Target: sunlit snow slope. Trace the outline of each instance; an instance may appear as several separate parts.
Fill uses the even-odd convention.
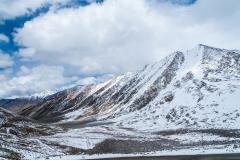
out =
[[[175,52],[155,64],[145,66],[142,70],[135,72],[130,72],[103,83],[57,96],[32,106],[24,110],[23,115],[40,120],[54,122],[62,122],[76,120],[81,120],[86,118],[103,119],[109,119],[116,122],[118,126],[135,128],[139,130],[150,129],[172,129],[185,127],[190,128],[240,128],[240,95],[240,51],[220,49],[203,45],[199,45],[194,48],[185,52]]]

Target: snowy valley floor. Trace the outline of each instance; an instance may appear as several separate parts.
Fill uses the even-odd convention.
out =
[[[240,153],[240,130],[211,129],[195,130],[177,130],[155,131],[147,130],[138,131],[131,128],[124,128],[111,124],[95,125],[91,123],[91,127],[75,128],[61,129],[57,126],[53,126],[51,129],[56,128],[57,132],[50,134],[43,135],[33,134],[29,134],[24,136],[20,136],[14,133],[14,128],[10,125],[5,126],[7,129],[7,133],[1,133],[0,139],[1,143],[0,153],[0,157],[4,159],[54,159],[93,159],[98,158],[144,156],[155,156],[178,155],[216,154],[235,153]],[[20,128],[23,124],[18,124]],[[15,123],[15,130],[17,128]]]

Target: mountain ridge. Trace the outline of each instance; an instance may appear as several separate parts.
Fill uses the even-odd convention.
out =
[[[21,113],[24,109],[35,105],[39,103],[42,103],[48,99],[50,99],[62,94],[77,91],[75,90],[79,90],[88,86],[81,85],[75,85],[77,86],[69,87],[68,88],[58,91],[49,91],[37,93],[33,94],[34,95],[20,97],[13,99],[14,98],[6,99],[1,99],[0,102],[0,107],[4,108],[16,113],[21,114]],[[90,84],[89,86],[93,85],[94,84]]]
[[[238,106],[236,102],[232,104],[231,99],[236,101],[240,86],[239,82],[240,64],[240,51],[216,48],[200,44],[192,49],[185,52],[174,52],[160,61],[153,64],[147,65],[141,70],[127,73],[100,84],[90,86],[71,92],[62,94],[38,103],[29,107],[22,111],[22,115],[38,120],[50,122],[64,123],[71,121],[77,121],[92,118],[99,120],[104,119],[110,119],[116,123],[116,125],[138,129],[170,128],[183,127],[218,127],[229,127],[238,128],[235,122],[240,122]],[[140,124],[147,124],[144,127]],[[224,106],[228,106],[227,110]]]

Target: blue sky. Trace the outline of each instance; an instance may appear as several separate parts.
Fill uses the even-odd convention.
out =
[[[21,46],[15,44],[13,40],[13,33],[15,32],[15,28],[22,28],[25,22],[30,21],[34,18],[39,16],[48,12],[50,7],[51,7],[51,4],[44,4],[44,6],[37,8],[36,11],[32,11],[31,14],[27,14],[18,16],[11,19],[6,19],[3,24],[0,24],[0,35],[1,33],[5,35],[9,38],[9,42],[3,42],[5,41],[0,42],[0,48],[3,52],[7,53],[11,56],[14,56],[14,52],[18,51]],[[23,65],[30,67],[32,67],[37,64],[35,63],[37,62],[24,62],[18,61],[18,58],[15,58],[15,61],[16,65],[12,67],[14,67],[13,73],[8,75],[8,78],[12,78],[16,73],[19,69],[20,66]],[[90,4],[90,2],[79,0],[75,0],[73,1],[69,1],[67,4],[61,5],[61,8],[73,8],[81,6],[85,6]],[[101,1],[97,1],[97,3],[101,3]],[[3,70],[3,68],[0,68],[0,70]]]
[[[114,77],[129,71],[135,71],[142,68],[145,64],[152,63],[161,59],[173,52],[177,50],[184,51],[192,48],[201,43],[216,47],[234,49],[240,49],[237,38],[239,34],[239,8],[240,4],[238,0],[232,0],[228,1],[220,0],[214,0],[210,1],[204,0],[153,0],[149,1],[145,0],[112,0],[98,1],[90,0],[86,1],[82,0],[40,0],[35,3],[31,1],[15,0],[11,1],[3,0],[0,4],[0,99],[4,98],[24,96],[49,90],[54,90],[73,85],[86,85],[90,83],[100,83]]]

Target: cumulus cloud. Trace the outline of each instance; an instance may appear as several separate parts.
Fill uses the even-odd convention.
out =
[[[9,55],[10,54],[3,53],[0,49],[0,68],[5,68],[10,67],[15,64],[13,60]]]
[[[76,82],[76,85],[85,85],[96,84],[96,78],[94,77],[89,77],[81,79]]]
[[[4,75],[9,74],[13,72],[12,68],[6,68],[8,69],[4,69],[3,71],[0,71],[0,74],[6,74]]]
[[[0,98],[22,96],[30,95],[36,93],[48,90],[53,90],[57,89],[57,87],[62,85],[66,83],[78,80],[78,77],[65,77],[63,76],[65,69],[61,66],[54,66],[40,65],[30,70],[25,67],[22,66],[20,72],[18,72],[19,77],[14,77],[10,80],[8,81],[4,81],[4,78],[1,78],[3,82],[0,83]]]
[[[20,61],[32,61],[32,58],[35,54],[36,50],[33,48],[20,48],[18,52],[14,52],[20,57],[21,57]]]
[[[19,51],[19,56],[26,57],[32,57],[35,53],[36,52],[34,48],[26,48],[24,49],[20,48]]]
[[[239,22],[240,12],[240,1],[236,0],[229,1],[221,0],[199,0],[192,5],[188,6],[175,5],[169,2],[153,0],[149,1],[145,0],[107,0],[100,4],[94,3],[85,7],[61,9],[57,11],[50,11],[44,15],[34,19],[25,23],[23,28],[17,29],[14,40],[18,45],[30,48],[34,48],[35,52],[31,56],[32,59],[38,61],[63,64],[77,66],[79,74],[104,74],[108,73],[119,74],[139,69],[146,64],[154,62],[177,50],[185,51],[194,47],[199,43],[221,48],[240,49],[239,39],[240,35],[240,26]]]
[[[0,82],[7,80],[5,76],[4,75],[0,75]]]
[[[111,79],[115,77],[115,75],[113,74],[104,74],[106,75],[98,76],[97,75],[96,83],[101,83]]]
[[[81,79],[76,82],[76,85],[85,85],[96,84],[104,82],[111,79],[115,77],[115,75],[111,74],[107,74],[105,75],[94,77],[89,77]]]
[[[24,66],[22,66],[21,65],[20,70],[17,74],[19,76],[25,76],[31,73],[31,70]]]
[[[14,19],[15,17],[22,16],[27,14],[28,15],[35,11],[39,8],[44,6],[48,4],[56,4],[60,3],[64,4],[68,2],[70,0],[36,0],[33,2],[34,1],[24,0],[1,0],[0,3],[0,23],[2,22],[3,24],[5,19]]]
[[[4,34],[0,34],[0,42],[3,41],[8,43],[9,42],[9,38]]]

